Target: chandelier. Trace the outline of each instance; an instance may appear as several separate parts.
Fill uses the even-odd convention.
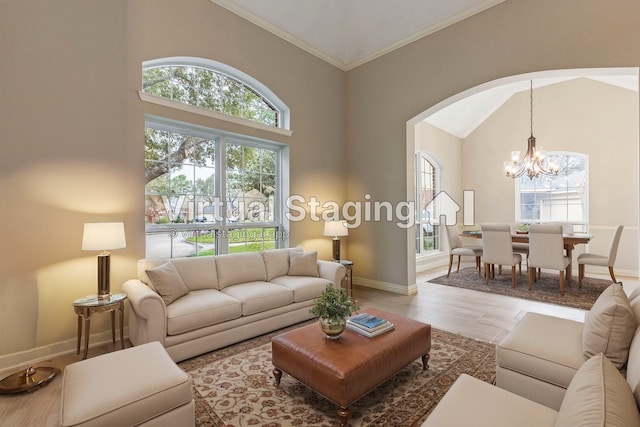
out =
[[[530,136],[528,139],[528,145],[527,150],[524,156],[520,159],[520,151],[511,151],[511,160],[504,162],[506,177],[517,178],[526,174],[529,178],[533,179],[541,174],[546,175],[557,175],[559,171],[559,167],[557,163],[545,160],[545,150],[542,149],[536,150],[536,139],[533,135],[533,81],[531,81],[530,98]]]

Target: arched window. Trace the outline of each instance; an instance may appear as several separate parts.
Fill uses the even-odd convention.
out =
[[[421,255],[440,250],[439,233],[440,228],[437,224],[440,218],[435,218],[435,205],[433,202],[439,191],[439,168],[434,160],[426,153],[420,152],[416,154],[416,188],[417,192],[416,196],[418,212],[417,214],[416,241],[416,255]]]
[[[182,57],[175,57],[143,62],[142,70],[142,93],[178,102],[187,105],[262,124],[270,127],[288,129],[288,108],[265,86],[245,73],[221,63],[200,58]]]
[[[287,190],[288,162],[284,143],[197,125],[189,119],[190,115],[198,114],[280,134],[288,134],[288,108],[267,88],[248,75],[217,62],[196,58],[167,58],[143,63],[141,99],[181,111],[180,122],[173,118],[145,115],[145,212],[146,258],[193,256],[263,250],[288,246],[288,226],[283,211]]]
[[[580,153],[564,152],[549,152],[546,156],[561,166],[558,176],[550,176],[542,175],[532,179],[525,175],[516,180],[515,192],[516,200],[516,223],[546,223],[551,222],[573,224],[574,231],[586,232],[588,223],[588,156]]]

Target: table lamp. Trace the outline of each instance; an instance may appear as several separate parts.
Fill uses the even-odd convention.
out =
[[[348,234],[347,222],[344,220],[338,220],[336,221],[329,221],[325,222],[323,235],[328,236],[333,236],[333,245],[332,256],[334,261],[340,261],[340,236],[347,236]]]
[[[103,251],[97,256],[98,270],[97,293],[98,299],[106,299],[110,298],[110,253],[106,250],[125,248],[126,244],[124,226],[123,222],[113,222],[111,223],[85,223],[84,227],[82,245],[82,250],[98,250]]]

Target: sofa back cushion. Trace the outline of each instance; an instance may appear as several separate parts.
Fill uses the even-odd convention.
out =
[[[636,321],[627,297],[620,283],[613,283],[599,296],[587,316],[583,330],[582,344],[583,352],[587,358],[602,352],[617,368],[623,367],[627,361],[630,344],[636,329]]]
[[[190,291],[208,289],[219,289],[216,267],[214,256],[202,256],[198,257],[173,258],[171,261],[183,279],[186,285]]]
[[[614,426],[625,427],[640,426],[640,416],[636,402],[628,384],[618,370],[604,355],[600,353],[586,361],[576,373],[568,387],[556,419],[556,427],[591,427]]]
[[[298,252],[302,252],[303,248],[288,248],[284,249],[278,249],[268,250],[261,252],[265,265],[267,277],[267,281],[270,281],[275,278],[287,275],[289,268],[289,253],[293,251]]]
[[[258,252],[248,252],[244,253],[220,255],[215,257],[218,279],[218,283],[221,290],[232,285],[256,281],[266,281],[267,276],[264,262],[262,254]]]

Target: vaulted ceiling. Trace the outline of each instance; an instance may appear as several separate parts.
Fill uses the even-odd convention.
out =
[[[507,0],[262,0],[210,0],[221,6],[341,69],[347,71],[416,40],[501,3]],[[445,100],[443,108],[426,118],[429,123],[453,135],[464,138],[494,112],[516,92],[530,89],[528,79],[496,85],[489,84],[484,90],[471,90],[469,95],[461,94],[455,100]],[[538,77],[534,79],[534,88],[573,78],[587,77],[632,90],[638,91],[638,73],[637,69],[597,70],[570,70],[551,76]]]
[[[334,65],[345,70],[353,68],[379,56],[505,1],[500,0],[281,0],[211,0],[218,4]]]

